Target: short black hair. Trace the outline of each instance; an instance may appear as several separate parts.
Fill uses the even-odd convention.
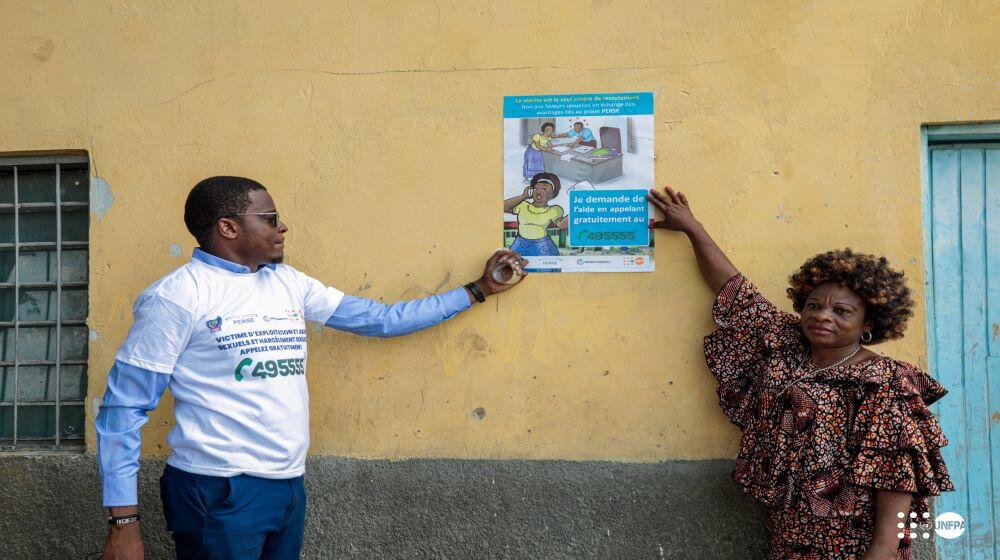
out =
[[[553,199],[559,194],[561,186],[560,181],[557,175],[549,172],[542,172],[534,175],[531,179],[530,186],[534,187],[538,181],[544,179],[550,181],[553,187]]]
[[[833,250],[815,256],[804,263],[789,279],[790,287],[786,290],[796,312],[801,312],[811,291],[821,284],[830,282],[839,284],[854,291],[865,303],[866,321],[871,322],[871,341],[865,344],[873,344],[901,338],[911,316],[914,303],[903,272],[892,269],[886,258],[854,251],[849,247],[842,250]]]
[[[210,244],[215,226],[219,219],[229,217],[245,212],[251,202],[249,196],[250,192],[267,189],[257,181],[248,178],[232,176],[216,176],[202,180],[193,187],[185,201],[184,219],[187,229],[196,239],[200,246],[204,247]]]
[[[574,128],[576,125],[580,125],[582,128],[584,125],[585,124],[579,121],[578,121],[573,124]]]
[[[551,128],[555,129],[555,125],[551,122],[546,122],[541,125],[540,131],[544,132],[547,127],[551,127]]]

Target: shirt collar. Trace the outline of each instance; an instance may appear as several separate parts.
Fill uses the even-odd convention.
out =
[[[193,259],[197,260],[206,264],[232,272],[248,274],[253,273],[249,267],[236,263],[230,261],[211,254],[204,251],[199,248],[195,248],[193,254]],[[274,263],[264,264],[264,267],[274,270],[276,266]]]

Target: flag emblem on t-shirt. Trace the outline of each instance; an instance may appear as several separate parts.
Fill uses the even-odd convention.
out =
[[[288,317],[293,320],[298,321],[302,320],[303,318],[301,309],[291,309],[286,311]]]
[[[216,318],[206,321],[206,325],[211,333],[218,332],[221,328],[222,318],[218,316]]]

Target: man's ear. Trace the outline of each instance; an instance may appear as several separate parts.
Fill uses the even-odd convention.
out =
[[[240,226],[237,221],[229,218],[221,218],[216,225],[217,232],[221,238],[233,240],[237,238],[240,232]]]

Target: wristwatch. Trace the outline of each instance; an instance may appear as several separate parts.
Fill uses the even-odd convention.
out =
[[[471,292],[477,302],[482,303],[486,300],[485,296],[478,286],[473,282],[471,282],[463,286]]]
[[[138,513],[121,516],[110,516],[107,518],[109,525],[118,526],[125,525],[133,523],[140,521],[140,516]]]

